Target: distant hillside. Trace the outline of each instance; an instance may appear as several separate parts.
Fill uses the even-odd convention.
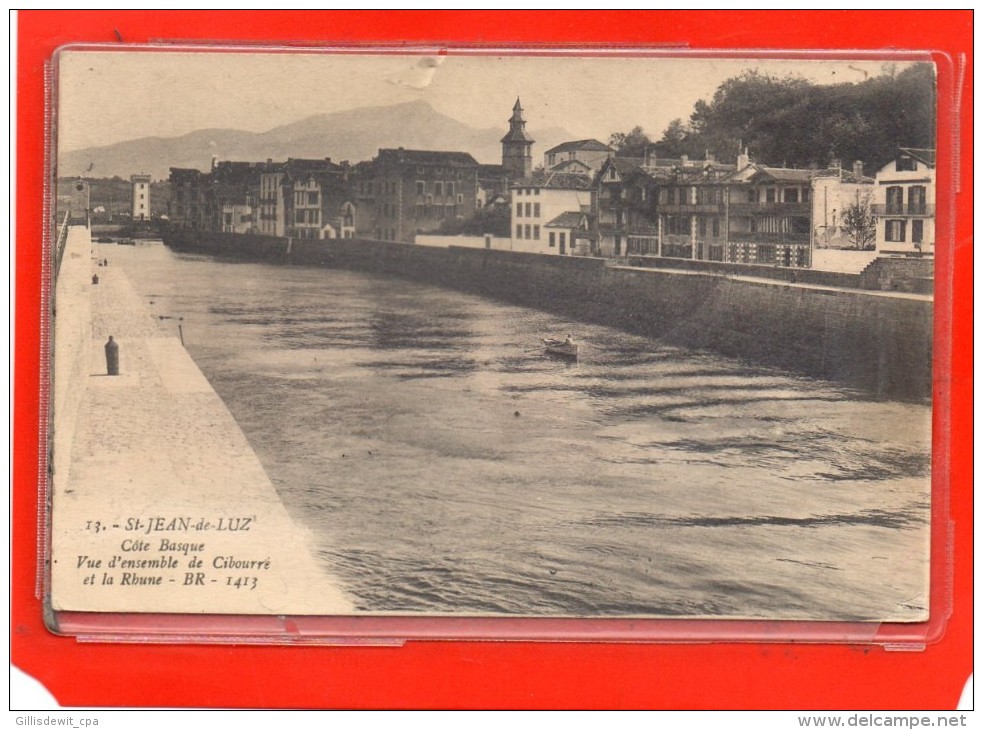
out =
[[[281,160],[290,157],[322,158],[355,161],[372,159],[381,147],[466,151],[485,164],[501,161],[501,139],[507,129],[505,123],[488,129],[476,129],[436,112],[427,102],[417,101],[393,106],[365,108],[314,116],[261,133],[230,129],[207,129],[172,138],[151,137],[64,153],[59,158],[58,176],[125,177],[135,173],[149,173],[156,179],[167,178],[169,167],[209,168],[213,155],[222,160]],[[575,137],[562,128],[555,128],[529,130],[536,143],[533,149],[534,165],[541,164],[544,150]]]
[[[848,167],[856,160],[862,161],[870,174],[893,159],[899,147],[936,148],[936,83],[934,69],[930,64],[916,64],[898,73],[872,77],[862,82],[827,85],[815,84],[798,77],[775,77],[751,72],[729,79],[719,86],[710,102],[698,101],[688,121],[673,120],[655,146],[654,152],[660,157],[678,157],[684,153],[699,158],[709,149],[721,162],[734,163],[740,143],[747,147],[753,160],[769,164],[801,167],[826,166],[836,158]]]

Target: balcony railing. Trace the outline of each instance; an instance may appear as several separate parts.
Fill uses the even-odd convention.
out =
[[[795,233],[796,232],[768,233],[756,232],[758,233],[731,233],[728,242],[731,243],[746,243],[807,244],[811,241],[809,232]]]
[[[811,210],[811,203],[807,202],[788,203],[784,202],[732,202],[729,207],[730,215],[752,215],[795,216],[809,217]]]
[[[875,204],[871,206],[873,215],[884,216],[916,216],[933,217],[935,214],[935,204],[914,205]]]
[[[658,205],[657,209],[659,213],[671,215],[688,215],[701,214],[718,215],[723,213],[724,207],[722,203],[686,203],[680,204],[670,204]]]

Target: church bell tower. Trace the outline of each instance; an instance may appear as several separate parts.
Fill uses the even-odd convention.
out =
[[[510,127],[509,131],[502,139],[502,165],[507,169],[512,180],[530,177],[532,169],[532,161],[531,148],[534,141],[525,134],[525,121],[522,116],[522,107],[519,99],[517,98],[509,121]]]

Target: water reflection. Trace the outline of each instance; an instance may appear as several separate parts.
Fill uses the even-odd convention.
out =
[[[599,615],[721,616],[917,620],[927,606],[930,410],[920,405],[871,401],[848,389],[547,314],[400,280],[351,272],[223,262],[150,248],[121,254],[138,291],[153,292],[156,311],[183,315],[186,346],[242,426],[293,516],[315,531],[325,568],[336,574],[362,611]],[[579,363],[545,358],[540,338],[570,331],[583,343]]]

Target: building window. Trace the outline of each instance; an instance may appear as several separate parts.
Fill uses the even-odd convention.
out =
[[[885,226],[885,240],[889,242],[905,242],[906,226],[906,222],[902,220],[887,220]]]
[[[691,232],[690,216],[666,216],[666,232],[670,235],[689,235]]]
[[[457,204],[463,204],[463,194],[458,194],[457,197]]]
[[[532,204],[527,202],[526,204],[525,202],[525,217],[532,217]]]
[[[712,234],[714,238],[718,238],[720,235],[720,222],[719,218],[712,218]]]
[[[887,199],[886,212],[889,214],[899,214],[903,213],[903,188],[899,186],[892,186],[887,188],[886,193]]]
[[[898,158],[896,161],[896,172],[911,171],[917,171],[917,162],[911,157],[906,155]]]
[[[523,190],[522,188],[518,188],[516,192],[517,195],[519,196],[523,195]]]
[[[810,188],[803,188],[801,191],[801,201],[805,203],[810,201]]]
[[[516,214],[515,212],[516,217],[522,217],[523,204],[520,202],[516,204]]]
[[[706,218],[700,217],[698,225],[699,227],[699,237],[705,237],[707,233],[707,222]]]
[[[912,243],[920,244],[923,243],[924,237],[924,225],[922,220],[912,220]]]
[[[534,195],[538,196],[540,194],[540,190],[537,188],[535,189],[534,190]]]
[[[449,197],[453,197],[455,188],[454,182],[446,182],[446,193]]]
[[[559,235],[559,243],[561,248],[565,247],[566,237],[566,233],[564,232],[560,232]]]
[[[555,239],[556,233],[551,231],[549,234],[548,238],[549,242],[549,247],[555,247],[555,243],[556,243]]]
[[[913,214],[926,214],[926,187],[919,185],[909,187],[909,192],[908,213]]]
[[[309,192],[308,195],[308,201],[307,201],[309,205],[318,205],[318,192]]]
[[[417,196],[423,196],[425,193],[425,181],[416,181],[416,192]]]
[[[516,227],[516,238],[518,239],[522,239],[522,235],[523,229],[521,224],[517,224]]]
[[[443,197],[443,183],[439,181],[434,182],[434,195],[437,197]]]
[[[531,224],[525,224],[525,238],[531,240],[532,236],[531,235],[532,231],[531,230]]]
[[[534,225],[533,228],[533,238],[536,240],[540,240],[540,226],[538,225]]]
[[[786,188],[784,191],[784,203],[799,203],[799,190],[796,188]]]
[[[706,205],[710,205],[719,203],[721,190],[717,188],[709,187],[701,187],[697,189],[697,199],[700,204]]]
[[[757,191],[753,189],[749,189],[747,192],[747,202],[752,203],[757,202]]]
[[[765,201],[769,203],[776,202],[776,190],[773,188],[767,188],[765,192],[766,193],[765,197]]]
[[[540,203],[536,202],[538,203],[534,203],[533,208],[533,216],[537,218],[541,217],[540,216]]]

